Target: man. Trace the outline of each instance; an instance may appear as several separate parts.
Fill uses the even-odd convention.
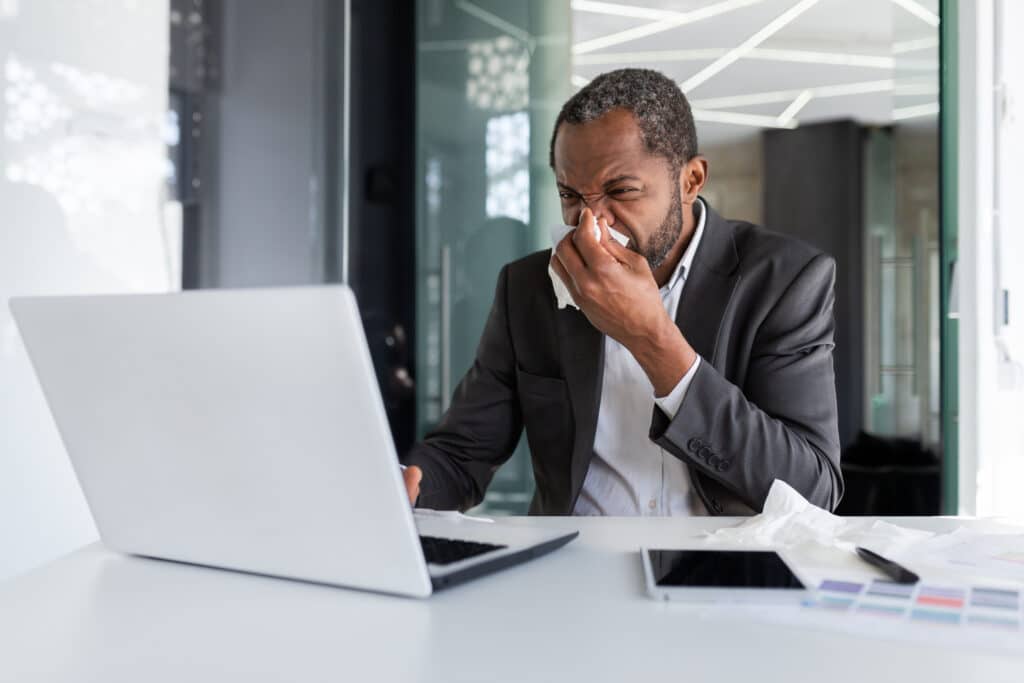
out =
[[[833,510],[842,495],[832,350],[835,265],[831,258],[798,241],[720,217],[698,196],[708,177],[708,161],[697,153],[696,132],[688,102],[674,82],[654,70],[624,69],[597,77],[564,104],[554,127],[550,155],[566,224],[578,226],[551,251],[537,253],[503,267],[474,364],[456,390],[450,408],[436,429],[404,458],[406,486],[415,505],[439,509],[465,509],[480,502],[496,469],[511,455],[525,425],[536,482],[531,514],[638,515],[750,514],[761,509],[773,480],[783,479],[816,505]],[[557,308],[549,265],[580,308]],[[630,238],[626,248],[611,237],[610,228]]]

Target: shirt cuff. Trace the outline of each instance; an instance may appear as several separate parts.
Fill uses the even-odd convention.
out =
[[[688,389],[693,380],[702,360],[699,354],[691,367],[681,379],[672,391],[666,396],[659,398],[655,398],[656,404],[666,416],[670,420],[674,418],[682,404]]]

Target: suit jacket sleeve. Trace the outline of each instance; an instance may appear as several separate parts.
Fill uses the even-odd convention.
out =
[[[507,306],[508,266],[500,272],[494,302],[479,345],[474,363],[455,390],[450,407],[436,428],[403,459],[403,464],[419,466],[423,471],[418,506],[436,509],[466,509],[480,503],[495,471],[514,453],[522,431],[522,417],[517,397],[515,356],[508,327]]]
[[[808,262],[773,307],[755,334],[749,366],[741,388],[729,382],[707,361],[700,366],[675,417],[670,419],[659,409],[655,408],[650,437],[659,445],[691,465],[700,474],[716,480],[755,510],[761,510],[773,480],[781,478],[813,504],[832,511],[842,496],[835,380],[833,364],[835,261],[820,253]]]

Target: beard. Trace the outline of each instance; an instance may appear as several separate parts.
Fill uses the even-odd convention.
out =
[[[672,248],[678,240],[683,228],[683,216],[680,190],[678,184],[674,182],[672,202],[664,219],[659,227],[651,237],[643,250],[631,242],[630,249],[644,256],[647,261],[652,272],[663,264]]]

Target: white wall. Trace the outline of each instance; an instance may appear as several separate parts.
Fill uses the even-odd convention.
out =
[[[994,202],[996,211],[992,247],[995,258],[994,282],[996,293],[995,335],[997,372],[995,405],[998,409],[992,421],[999,438],[997,450],[981,461],[978,502],[980,513],[1008,516],[1024,520],[1024,497],[1020,494],[1024,479],[1024,332],[1024,197],[1020,194],[1024,183],[1024,101],[1024,44],[1018,39],[1024,27],[1024,4],[1017,0],[1000,0],[996,3],[995,30],[996,129],[994,142],[996,177]]]
[[[1024,270],[1024,242],[1022,238],[1024,165],[1019,153],[1024,141],[1024,74],[1018,69],[1024,54],[1018,37],[1024,26],[1024,7],[1016,0],[978,0],[959,3],[959,254],[957,268],[960,327],[959,358],[960,409],[959,476],[960,512],[969,514],[1005,516],[1024,520],[1024,497],[1019,493],[1024,480]],[[1007,310],[1003,293],[1009,293]]]
[[[8,297],[35,294],[166,290],[175,285],[170,274],[175,269],[174,238],[163,227],[165,154],[162,139],[168,87],[168,3],[157,0],[0,0],[0,195],[0,580],[30,568],[95,539],[97,533],[7,308]]]

